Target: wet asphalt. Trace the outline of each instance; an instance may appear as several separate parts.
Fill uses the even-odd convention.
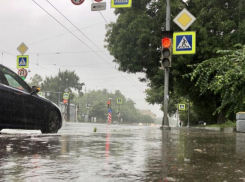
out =
[[[19,182],[26,181],[35,182],[43,181],[47,182],[52,181],[82,181],[86,182],[129,181],[145,181],[168,182],[172,181],[195,182],[216,182],[245,181],[245,134],[241,133],[227,133],[218,131],[214,131],[193,129],[180,129],[174,128],[168,131],[161,131],[158,126],[109,125],[105,124],[85,123],[65,123],[62,128],[57,134],[41,134],[40,131],[16,130],[2,130],[0,137],[1,148],[0,149],[0,181],[10,181]],[[93,132],[96,126],[97,131]]]

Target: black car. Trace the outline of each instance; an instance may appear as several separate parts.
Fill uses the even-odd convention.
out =
[[[57,105],[46,99],[37,95],[40,90],[40,88],[36,86],[30,87],[24,80],[11,70],[0,64],[0,130],[5,129],[32,129],[41,130],[42,133],[57,133],[62,125],[62,116],[60,110]]]

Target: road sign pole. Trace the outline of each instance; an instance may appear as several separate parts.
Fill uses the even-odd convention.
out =
[[[111,98],[109,98],[109,104],[108,117],[108,124],[111,124],[112,116],[111,102]]]
[[[164,129],[165,127],[165,129],[169,128],[168,115],[168,99],[170,98],[168,98],[169,76],[170,69],[169,68],[165,68],[164,70],[165,74],[164,87],[164,116],[162,124],[162,129]],[[170,31],[170,0],[166,0],[167,5],[166,10],[166,31]]]
[[[178,106],[177,104],[177,112],[176,116],[177,118],[177,122],[176,127],[178,127],[179,118],[178,109],[179,111]]]
[[[67,121],[70,121],[70,96],[68,99],[67,113]]]
[[[190,113],[190,106],[189,95],[188,97],[188,120],[187,127],[189,127],[189,123]]]
[[[58,106],[60,109],[60,91],[58,94]]]

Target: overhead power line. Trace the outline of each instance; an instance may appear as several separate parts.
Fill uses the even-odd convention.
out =
[[[61,15],[72,25],[84,36],[96,47],[106,56],[111,60],[110,57],[109,57],[105,54],[103,50],[102,50],[90,39],[75,25],[63,14],[51,3],[47,0],[46,0],[56,11],[60,13],[60,15]],[[61,25],[77,38],[91,50],[93,50],[87,45],[79,38],[74,34],[67,28],[61,23],[53,16],[49,13],[41,6],[33,0],[36,4],[40,7],[48,14],[54,19]],[[100,56],[100,55],[93,51],[96,55],[97,55],[103,60],[108,63],[108,64],[114,68],[114,66],[112,65]],[[129,77],[140,89],[142,89],[136,82]],[[119,72],[119,74],[120,74],[128,81],[129,81],[126,77]],[[137,86],[136,88],[138,89]]]
[[[1,51],[5,53],[13,56],[16,57],[16,55],[10,53],[3,50],[0,50]],[[56,73],[46,68],[39,65],[36,66],[38,66],[46,70],[56,74]],[[36,65],[35,63],[34,63],[30,61],[29,62]]]
[[[108,24],[107,20],[106,20],[100,11],[99,12],[100,14],[107,24]],[[91,1],[94,3],[94,1],[92,0]]]

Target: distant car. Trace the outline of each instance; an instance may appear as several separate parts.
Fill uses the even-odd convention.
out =
[[[60,110],[57,105],[46,99],[37,95],[40,90],[40,88],[36,86],[31,87],[20,77],[15,73],[6,67],[0,64],[0,131],[3,129],[30,129],[41,130],[42,133],[57,133],[62,125],[62,116]]]

